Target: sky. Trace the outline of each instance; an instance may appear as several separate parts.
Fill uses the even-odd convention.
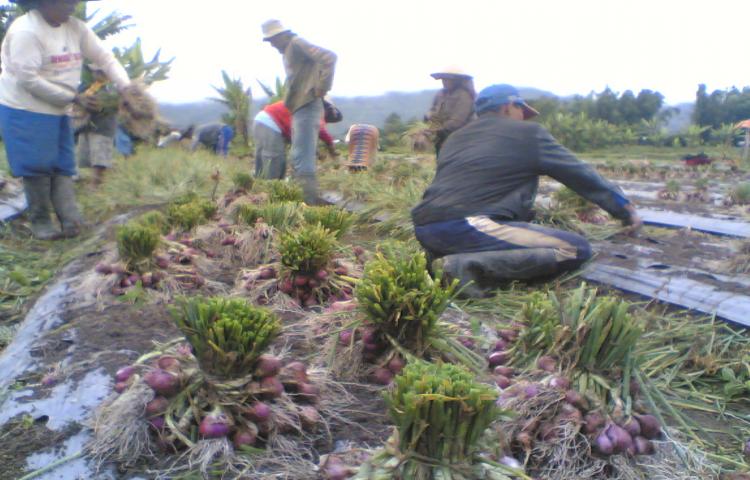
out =
[[[136,26],[108,42],[113,46],[126,46],[140,36],[147,54],[161,48],[163,58],[175,57],[170,79],[154,86],[152,92],[161,102],[191,102],[213,96],[211,85],[220,85],[222,69],[252,87],[256,96],[262,96],[257,80],[270,84],[284,75],[281,55],[262,39],[260,24],[273,17],[310,42],[336,52],[338,58],[332,96],[370,96],[394,91],[405,92],[440,88],[440,84],[429,75],[453,64],[474,75],[477,90],[496,82],[537,88],[563,96],[601,91],[608,86],[615,91],[650,89],[663,93],[667,105],[694,101],[698,84],[705,83],[710,91],[750,85],[750,2],[743,0],[713,0],[709,2],[660,0],[528,0],[511,2],[504,0],[425,1],[421,0],[331,1],[276,0],[261,2],[246,0],[100,0],[89,7],[131,15]]]

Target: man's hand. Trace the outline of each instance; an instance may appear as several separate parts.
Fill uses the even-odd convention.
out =
[[[625,209],[631,214],[627,219],[623,220],[623,225],[627,227],[624,229],[624,233],[632,235],[636,233],[641,229],[643,225],[643,221],[632,204],[626,204]]]
[[[73,103],[79,106],[87,111],[93,112],[97,112],[101,110],[101,107],[98,100],[94,96],[81,94],[77,94],[73,99]]]

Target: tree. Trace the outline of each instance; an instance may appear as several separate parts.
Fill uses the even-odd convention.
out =
[[[620,97],[618,103],[619,118],[625,123],[631,125],[638,123],[642,118],[637,99],[631,90],[626,90]]]
[[[381,144],[383,148],[391,148],[401,144],[401,140],[408,127],[397,113],[394,112],[388,115],[384,122],[382,131]]]
[[[222,73],[224,87],[213,87],[220,97],[210,99],[225,105],[228,111],[221,119],[226,123],[234,127],[234,129],[242,135],[245,145],[249,144],[249,124],[250,108],[252,100],[252,95],[250,87],[245,88],[241,79],[232,79],[224,70]]]
[[[113,53],[125,68],[128,74],[131,79],[140,79],[147,85],[167,79],[174,58],[164,62],[160,61],[160,50],[157,51],[153,58],[149,61],[145,61],[142,50],[140,37],[132,46],[122,49],[117,48],[113,49]]]
[[[618,95],[607,86],[604,91],[597,95],[596,100],[596,119],[603,120],[613,124],[619,124],[621,119],[618,109]]]
[[[261,87],[264,92],[269,98],[268,102],[269,104],[277,102],[281,100],[285,97],[286,91],[285,85],[278,76],[276,77],[275,84],[275,91],[265,84],[258,80],[257,81]]]
[[[640,91],[636,99],[637,106],[639,111],[639,120],[653,120],[659,113],[663,105],[664,97],[661,93],[646,89]]]

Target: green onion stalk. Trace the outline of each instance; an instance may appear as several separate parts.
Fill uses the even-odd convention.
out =
[[[281,330],[281,324],[278,318],[270,311],[253,305],[243,299],[187,297],[177,299],[177,307],[172,307],[170,311],[175,322],[192,346],[194,353],[203,372],[218,379],[227,380],[236,380],[245,378],[253,369],[260,356],[278,336]]]
[[[639,366],[633,351],[644,330],[641,321],[629,313],[631,304],[623,299],[611,296],[599,296],[597,290],[584,284],[561,299],[553,292],[541,293],[536,291],[518,315],[517,321],[525,325],[511,350],[512,362],[519,366],[529,366],[542,356],[552,356],[557,360],[559,370],[565,371],[581,393],[588,395],[605,403],[612,401],[631,404],[629,385],[623,385],[624,379],[629,383],[631,375]]]
[[[404,350],[419,358],[429,357],[434,354],[461,363],[474,370],[481,371],[487,368],[484,359],[461,344],[450,332],[450,328],[439,319],[455,296],[458,283],[456,279],[446,286],[441,285],[439,271],[435,274],[437,281],[428,274],[426,258],[422,252],[416,252],[394,243],[376,254],[375,258],[366,264],[363,276],[356,288],[355,295],[361,309],[367,317],[367,323],[375,328],[381,338],[400,350]]]
[[[120,258],[126,263],[129,270],[139,272],[148,267],[151,259],[160,242],[160,233],[154,227],[142,224],[135,221],[131,221],[117,229],[117,245]]]
[[[507,479],[512,472],[501,465],[484,462],[478,455],[477,441],[490,424],[506,413],[496,406],[497,392],[490,386],[476,382],[474,375],[461,366],[450,364],[432,364],[419,359],[409,364],[395,380],[393,388],[384,394],[389,414],[396,425],[396,430],[383,449],[378,452],[362,467],[354,478],[358,480],[367,480],[391,478],[421,480],[440,479],[444,480]]]

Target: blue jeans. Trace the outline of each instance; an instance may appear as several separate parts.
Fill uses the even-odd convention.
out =
[[[495,220],[485,216],[475,216],[462,219],[433,223],[415,227],[415,234],[419,242],[433,257],[441,257],[455,254],[500,251],[513,251],[528,250],[537,253],[551,253],[559,270],[568,270],[577,268],[591,258],[591,248],[587,240],[579,235],[524,222],[504,221]]]
[[[292,120],[292,133],[291,160],[294,176],[314,176],[316,172],[317,144],[321,119],[323,112],[323,106],[322,99],[318,98],[293,112]]]

